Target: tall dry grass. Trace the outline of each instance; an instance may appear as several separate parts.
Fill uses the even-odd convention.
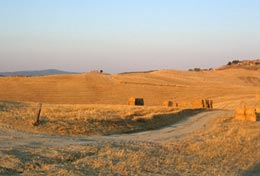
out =
[[[199,110],[178,110],[174,108],[169,108],[161,106],[157,107],[156,106],[152,107],[145,106],[145,107],[121,105],[73,105],[51,104],[43,104],[40,118],[40,122],[37,127],[32,125],[36,120],[36,115],[38,111],[38,103],[22,102],[10,102],[2,101],[0,104],[4,110],[0,111],[0,123],[6,125],[23,130],[56,134],[79,135],[86,135],[101,134],[105,135],[123,133],[127,133],[159,128],[175,123],[185,117],[185,115],[191,115],[201,111]]]

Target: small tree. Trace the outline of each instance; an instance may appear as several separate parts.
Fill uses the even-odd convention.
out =
[[[237,64],[241,62],[238,60],[234,60],[233,59],[232,64]]]
[[[201,69],[199,68],[194,68],[194,71],[201,71]]]

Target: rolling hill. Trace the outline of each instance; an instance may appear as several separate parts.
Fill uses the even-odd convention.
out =
[[[260,130],[258,122],[239,121],[234,118],[234,111],[224,109],[233,109],[243,102],[253,104],[257,103],[256,94],[260,95],[260,69],[246,69],[237,65],[221,69],[188,71],[166,70],[117,74],[112,75],[95,72],[80,74],[56,75],[28,77],[14,76],[0,78],[0,134],[1,148],[0,175],[11,175],[16,174],[33,175],[38,174],[53,175],[96,175],[100,174],[105,175],[176,175],[237,175],[258,175],[260,156],[257,152],[260,146],[259,139]],[[181,109],[162,107],[163,100],[172,100],[176,102],[187,101],[198,98],[205,98],[214,100],[214,107],[223,109],[208,110],[202,109]],[[145,107],[135,106],[126,106],[129,96],[143,97],[145,101]],[[35,112],[40,104],[31,102],[44,102],[39,124],[35,125]]]
[[[255,100],[255,95],[260,93],[260,70],[236,69],[231,68],[222,70],[198,71],[200,72],[192,71],[160,70],[158,71],[143,73],[118,74],[110,75],[92,72],[83,74],[71,75],[54,75],[39,77],[0,77],[0,100],[27,101],[66,104],[114,104],[125,105],[130,96],[139,97],[143,97],[146,105],[152,106],[157,105],[161,105],[163,101],[167,100],[180,101],[188,101],[197,98],[206,98],[213,99],[215,108],[234,108],[243,101]]]

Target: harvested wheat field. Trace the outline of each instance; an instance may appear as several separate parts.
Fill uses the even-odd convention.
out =
[[[256,97],[260,92],[260,70],[224,69],[198,72],[188,71],[164,70],[145,73],[131,73],[111,75],[98,73],[89,73],[78,75],[46,76],[38,77],[0,77],[0,135],[0,175],[260,175],[260,121],[240,121],[235,118],[235,109],[243,104],[250,106],[259,107],[259,101]],[[213,100],[213,109],[201,108],[192,100]],[[144,106],[127,105],[129,97],[142,97],[145,102]],[[182,104],[184,108],[178,108],[174,106],[162,106],[165,100]],[[41,111],[39,124],[34,125],[38,108],[38,102],[43,103]]]
[[[242,100],[247,101],[255,100],[260,91],[260,70],[232,69],[227,69],[223,70],[201,71],[200,72],[188,71],[163,70],[145,73],[134,73],[110,75],[93,72],[77,75],[68,75],[33,77],[0,77],[0,99],[4,100],[21,101],[28,101],[61,104],[106,104],[127,105],[129,97],[144,98],[145,105],[152,106],[161,106],[165,100],[171,100],[174,102],[186,102],[195,99],[205,99],[214,100],[214,107],[218,108],[233,109],[239,105]]]

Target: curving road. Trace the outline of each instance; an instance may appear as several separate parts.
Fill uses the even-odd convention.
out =
[[[108,137],[108,138],[124,140],[136,140],[140,141],[159,142],[163,142],[171,140],[177,140],[194,131],[202,128],[206,125],[210,125],[206,123],[214,119],[226,114],[230,114],[231,112],[232,111],[224,110],[213,110],[215,111],[203,112],[193,116],[190,116],[189,118],[167,127],[161,129],[130,134],[127,134],[115,135]]]
[[[186,118],[178,123],[161,129],[130,134],[126,134],[106,136],[94,136],[90,137],[82,136],[73,137],[69,136],[51,135],[43,134],[37,134],[29,132],[17,130],[7,126],[0,124],[0,148],[6,148],[22,146],[48,146],[57,147],[69,145],[79,145],[96,142],[103,142],[132,141],[155,142],[163,142],[173,140],[177,140],[183,137],[196,130],[203,128],[204,125],[211,125],[206,123],[222,115],[231,113],[231,111],[219,110],[214,110],[216,111],[203,112],[199,114]]]

